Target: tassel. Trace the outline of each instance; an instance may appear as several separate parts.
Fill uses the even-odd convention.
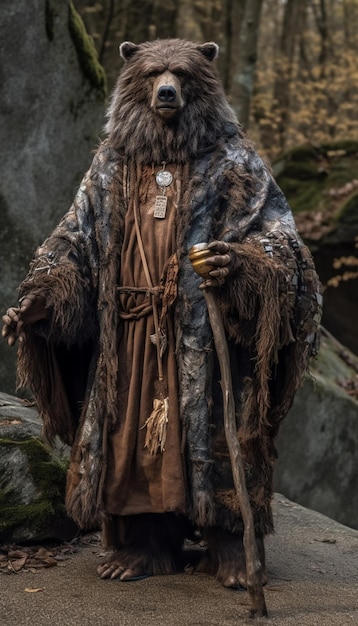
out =
[[[166,440],[168,417],[168,413],[169,401],[168,397],[163,397],[160,399],[154,399],[153,404],[153,411],[142,428],[146,427],[147,431],[145,441],[145,448],[149,449],[150,454],[155,455],[160,449],[160,452],[164,452]]]

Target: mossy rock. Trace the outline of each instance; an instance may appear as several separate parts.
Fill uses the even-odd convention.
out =
[[[0,394],[0,542],[22,542],[56,538],[61,539],[73,537],[77,530],[76,526],[68,519],[65,509],[65,491],[68,460],[56,452],[51,451],[41,439],[41,424],[37,411],[21,404],[21,400],[5,394]]]
[[[274,165],[274,172],[280,186],[283,190],[293,211],[298,231],[313,253],[317,271],[324,287],[323,323],[331,332],[337,338],[354,352],[358,354],[358,336],[355,329],[356,320],[358,315],[358,277],[354,277],[358,271],[357,243],[358,239],[358,141],[347,140],[329,143],[318,146],[304,145],[295,148],[284,154]],[[341,269],[335,268],[335,259],[347,259],[348,263],[342,262]]]
[[[6,62],[2,66],[2,93],[6,94],[1,111],[0,142],[6,157],[3,161],[0,182],[0,263],[2,270],[0,278],[0,310],[2,315],[10,306],[16,306],[18,298],[17,288],[27,273],[29,264],[37,247],[48,236],[71,205],[75,193],[93,158],[93,152],[102,134],[106,101],[105,73],[99,62],[94,46],[70,0],[18,0],[1,3],[1,51]],[[16,388],[15,350],[10,350],[5,341],[0,343],[0,388],[13,394]],[[19,35],[26,32],[19,46]]]
[[[94,87],[100,91],[104,98],[107,94],[107,83],[105,71],[101,64],[99,63],[95,46],[92,38],[88,35],[81,17],[70,0],[69,3],[69,31],[76,49],[79,62],[84,73]]]
[[[353,241],[358,234],[358,141],[347,140],[329,143],[318,146],[304,145],[293,149],[283,155],[274,165],[274,172],[280,186],[286,195],[295,216],[298,227],[307,242],[311,241],[334,245]],[[309,213],[322,215],[321,223],[316,218],[309,220]],[[315,219],[317,228],[311,228]]]

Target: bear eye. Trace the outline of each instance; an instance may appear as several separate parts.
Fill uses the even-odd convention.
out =
[[[157,70],[153,70],[147,73],[147,75],[148,78],[154,78],[158,76],[162,72],[160,72]]]
[[[177,70],[173,71],[173,73],[176,77],[180,78],[184,78],[186,76],[186,72],[185,72],[181,70]]]

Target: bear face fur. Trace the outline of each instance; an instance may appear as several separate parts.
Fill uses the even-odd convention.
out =
[[[136,45],[130,42],[124,42],[120,47],[120,52],[125,63],[120,75],[110,103],[106,128],[111,145],[122,152],[127,157],[146,164],[168,162],[184,163],[217,145],[223,135],[228,134],[227,128],[231,125],[233,134],[239,132],[238,122],[227,101],[224,91],[213,62],[218,53],[218,46],[214,43],[199,45],[184,40],[168,39]]]

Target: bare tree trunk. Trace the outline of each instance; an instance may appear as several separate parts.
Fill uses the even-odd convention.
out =
[[[101,4],[94,0],[73,0],[75,6],[83,20],[87,31],[93,39],[97,50],[99,59],[106,71],[109,90],[110,92],[118,74],[121,64],[118,51],[118,47],[123,38],[126,25],[127,15],[125,8],[125,4],[127,0],[102,0]]]
[[[219,65],[225,90],[228,94],[232,94],[234,77],[237,70],[237,66],[239,50],[239,38],[241,25],[244,15],[246,0],[222,0],[222,23],[221,25],[223,53],[219,59]]]
[[[121,66],[121,62],[118,52],[118,46],[122,41],[127,40],[139,43],[157,38],[177,37],[176,28],[178,21],[178,12],[182,4],[186,5],[186,0],[144,0],[140,2],[131,0],[102,0],[101,4],[93,0],[74,0],[74,4],[81,15],[88,31],[93,37],[100,59],[106,70],[109,88],[110,90],[114,84]]]
[[[201,39],[204,41],[208,41],[216,39],[220,31],[220,28],[222,16],[222,0],[191,0],[193,8],[193,18],[200,28],[201,34]]]
[[[177,0],[178,7],[177,10],[177,16],[175,28],[177,37],[200,42],[204,39],[201,26],[196,17],[196,13],[194,4],[192,0]]]
[[[108,42],[110,30],[114,15],[115,4],[115,0],[110,0],[108,10],[108,14],[106,18],[101,44],[98,56],[100,63],[103,63],[103,59],[105,51],[106,46]]]
[[[176,28],[179,1],[169,0],[165,2],[162,0],[151,0],[152,8],[150,28],[147,37],[137,42],[140,43],[146,40],[152,40],[157,38],[161,39],[175,37],[177,37]],[[146,20],[146,15],[141,8],[141,18],[144,23]],[[130,0],[132,4],[136,4],[131,0]],[[141,1],[137,3],[141,6]]]
[[[246,0],[242,21],[240,27],[237,55],[237,59],[231,92],[234,110],[243,126],[248,127],[249,122],[250,108],[254,82],[254,75],[257,58],[257,46],[261,12],[263,0]]]
[[[317,29],[321,37],[321,49],[319,57],[319,63],[321,67],[321,77],[325,76],[328,57],[329,57],[330,39],[326,1],[324,0],[320,0],[319,7],[312,1],[312,6],[315,18]]]
[[[343,21],[344,43],[345,41],[344,50],[346,71],[352,79],[346,82],[346,86],[344,90],[344,98],[347,103],[353,102],[357,84],[356,77],[356,72],[357,64],[356,62],[358,50],[358,5],[356,0],[343,0]],[[348,115],[349,118],[356,118],[356,108],[353,104],[351,111]]]
[[[358,26],[358,6],[356,0],[343,0],[343,26],[345,38],[345,44],[347,48],[351,48],[357,50],[358,44],[357,30]]]
[[[284,15],[280,45],[275,74],[276,75],[274,91],[273,106],[273,112],[274,116],[277,121],[279,145],[281,150],[284,148],[287,128],[289,123],[290,97],[293,67],[296,48],[297,38],[301,30],[300,26],[302,23],[306,9],[307,0],[287,0]]]

